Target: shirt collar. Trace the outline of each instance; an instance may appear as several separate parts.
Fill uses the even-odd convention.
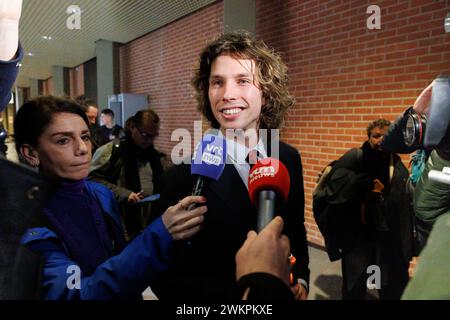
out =
[[[225,142],[226,140],[227,155],[233,162],[241,165],[246,163],[245,160],[248,153],[250,149],[243,145],[233,140],[227,139],[224,136]],[[257,150],[259,154],[259,158],[267,158],[267,153],[264,144],[260,138],[257,144],[253,150]]]

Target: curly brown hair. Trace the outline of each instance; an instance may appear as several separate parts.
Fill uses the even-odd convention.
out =
[[[368,137],[370,138],[371,131],[375,128],[383,128],[387,126],[390,126],[391,122],[388,120],[381,118],[370,123],[366,130],[367,132]]]
[[[213,61],[220,55],[229,55],[234,58],[239,59],[250,59],[255,62],[256,70],[256,84],[261,90],[266,103],[262,108],[258,123],[260,128],[265,129],[275,129],[281,126],[285,113],[291,108],[294,102],[293,97],[289,94],[287,86],[287,67],[282,61],[280,55],[271,50],[261,41],[256,41],[249,32],[243,31],[237,31],[224,34],[217,39],[208,44],[201,53],[199,64],[192,81],[198,106],[198,110],[209,120],[214,128],[219,128],[220,124],[216,120],[212,111],[208,95],[209,87],[209,78]]]

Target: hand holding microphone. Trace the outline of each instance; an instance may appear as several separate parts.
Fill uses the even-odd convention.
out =
[[[290,249],[289,240],[282,232],[284,224],[282,217],[277,217],[269,223],[270,224],[258,234],[254,231],[249,232],[246,240],[235,256],[236,264],[236,277],[238,281],[243,276],[251,273],[262,272],[271,274],[279,278],[288,286],[289,280],[290,262],[288,258]]]
[[[193,161],[191,165],[191,172],[196,178],[191,196],[185,198],[176,205],[168,208],[166,212],[163,216],[163,222],[175,240],[182,240],[189,239],[200,230],[207,208],[205,205],[206,199],[201,194],[205,187],[210,181],[219,179],[225,167],[226,145],[222,137],[214,134],[205,134],[201,142],[198,143],[193,157]],[[186,244],[191,247],[191,241]]]
[[[204,219],[204,215],[207,211],[207,207],[203,205],[190,210],[186,209],[193,204],[203,204],[207,201],[204,197],[198,196],[187,196],[175,205],[168,208],[162,216],[162,220],[168,231],[174,240],[183,240],[191,238],[194,235],[201,229],[201,224]]]

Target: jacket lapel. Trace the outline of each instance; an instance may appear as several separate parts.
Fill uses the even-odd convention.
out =
[[[252,206],[250,199],[248,195],[248,191],[243,182],[240,176],[236,170],[233,164],[226,164],[224,171],[219,180],[211,182],[209,189],[214,194],[233,212],[239,212],[247,208]]]

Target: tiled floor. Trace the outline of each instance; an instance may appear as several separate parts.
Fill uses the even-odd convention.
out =
[[[342,281],[341,266],[340,260],[333,262],[330,261],[326,252],[322,250],[309,246],[309,253],[310,263],[309,267],[311,271],[310,278],[310,290],[308,300],[341,300],[341,285]]]
[[[310,270],[311,270],[310,279],[310,292],[307,300],[342,300],[342,295],[341,291],[342,287],[342,283],[341,260],[330,262],[327,253],[323,250],[309,246]],[[378,294],[377,290],[367,290],[366,300],[378,300]]]

